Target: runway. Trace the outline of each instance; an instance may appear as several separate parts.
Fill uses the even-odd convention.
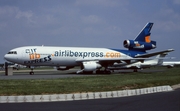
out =
[[[5,72],[4,71],[0,71],[0,80],[3,79],[3,80],[14,79],[48,79],[65,78],[73,77],[90,76],[106,75],[108,74],[76,74],[77,69],[72,69],[65,71],[59,71],[55,69],[35,69],[34,72],[35,74],[33,75],[29,75],[30,70],[16,70],[12,71],[14,72],[12,76],[5,76]],[[116,71],[111,74],[125,74],[132,73],[132,70],[119,70],[121,71]],[[162,69],[156,70],[158,69],[151,70],[147,69],[145,70],[141,70],[138,72],[155,72],[164,71],[164,69]]]
[[[24,111],[22,110],[31,111],[73,111],[71,110],[76,111],[180,111],[180,89],[176,89],[178,90],[168,92],[158,93],[142,95],[138,96],[134,96],[117,98],[106,99],[86,100],[72,101],[56,102],[52,102],[34,103],[1,103],[0,105],[0,109],[2,109],[5,111]]]
[[[86,75],[80,74],[76,74],[72,68],[72,70],[64,71],[58,71],[54,69],[49,69],[41,70],[37,69],[39,70],[34,70],[35,74],[33,75],[29,75],[29,71],[31,70],[24,70],[14,71],[14,74],[11,76],[5,76],[4,72],[1,72],[0,75],[0,79],[49,79],[64,78],[73,77],[88,76],[94,76],[92,75]]]

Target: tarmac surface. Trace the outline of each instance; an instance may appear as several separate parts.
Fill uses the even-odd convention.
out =
[[[2,109],[2,111],[180,111],[180,89],[176,89],[175,91],[166,92],[150,94],[135,96],[125,97],[115,98],[105,99],[85,100],[68,101],[60,102],[52,102],[32,103],[0,103],[0,109]]]
[[[25,70],[21,69],[22,70],[15,70],[13,71],[13,75],[9,76],[5,76],[5,72],[4,71],[0,71],[0,80],[3,79],[3,80],[12,79],[49,79],[64,78],[73,77],[90,76],[106,75],[108,74],[76,74],[76,71],[79,69],[72,69],[65,71],[59,71],[55,69],[35,69],[34,71],[34,75],[29,75],[30,69],[29,70]],[[116,71],[111,74],[125,74],[130,73],[133,71],[131,70],[119,70],[121,71]],[[139,70],[139,72],[153,72],[164,71],[164,69],[157,69],[159,70],[155,69],[156,70],[149,69],[151,70],[148,69],[144,70]]]
[[[29,75],[30,70],[16,70],[12,71],[14,72],[12,76],[5,76],[5,72],[3,71],[0,72],[0,79],[49,79],[64,78],[72,77],[87,76],[93,76],[93,74],[89,75],[91,74],[87,75],[87,74],[82,75],[84,74],[77,74],[75,73],[75,69],[70,70],[66,71],[60,71],[53,69],[42,69],[44,70],[40,69],[40,70],[38,69],[36,70],[34,70],[34,75]]]

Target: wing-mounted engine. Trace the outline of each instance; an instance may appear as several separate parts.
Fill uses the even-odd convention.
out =
[[[101,68],[101,65],[95,61],[89,61],[87,62],[83,62],[83,71],[88,71],[86,72],[91,71],[95,71],[97,69]]]
[[[129,49],[130,50],[134,50],[143,51],[150,50],[156,48],[156,42],[154,41],[145,42],[141,41],[127,40],[126,39],[123,43],[124,47]]]
[[[170,64],[172,65],[167,65],[167,68],[173,68],[174,66],[174,64]]]
[[[94,71],[96,71],[96,70],[101,68],[102,67],[98,62],[94,61],[85,61],[87,62],[82,62],[82,65],[81,70],[80,70],[75,73],[78,73],[76,74],[81,73],[83,72],[88,73],[86,72],[91,73]]]

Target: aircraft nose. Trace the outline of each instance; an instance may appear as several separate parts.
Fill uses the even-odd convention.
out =
[[[5,54],[4,58],[5,60],[9,60],[9,58],[8,54]]]
[[[10,62],[15,62],[17,58],[13,55],[9,54],[5,54],[4,59]]]
[[[14,49],[12,50],[11,50],[6,54],[4,55],[4,59],[10,62],[12,62],[16,63],[18,60],[19,56],[16,50]]]

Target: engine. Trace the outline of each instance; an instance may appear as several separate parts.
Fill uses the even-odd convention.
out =
[[[98,63],[94,61],[89,61],[87,62],[83,62],[83,65],[84,71],[88,71],[86,72],[90,71],[94,71],[99,68],[101,68],[101,65]]]
[[[124,47],[129,49],[132,50],[137,50],[141,51],[150,50],[156,48],[156,42],[154,41],[145,42],[139,41],[129,40],[125,40],[123,43]]]
[[[174,66],[174,64],[170,65],[167,65],[167,68],[173,68]]]

